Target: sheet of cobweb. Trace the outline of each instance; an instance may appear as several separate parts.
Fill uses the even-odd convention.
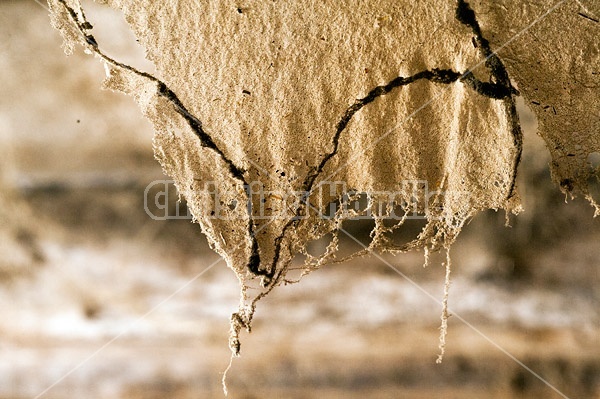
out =
[[[239,332],[244,328],[249,330],[257,301],[285,280],[293,256],[306,255],[305,273],[341,259],[336,250],[342,220],[367,215],[376,221],[371,240],[356,256],[373,251],[448,250],[466,221],[480,210],[494,208],[517,213],[520,206],[514,183],[523,143],[514,98],[522,94],[539,117],[539,130],[552,155],[553,176],[563,190],[588,197],[587,181],[595,172],[587,161],[590,154],[600,151],[598,91],[600,80],[598,5],[588,1],[535,2],[507,0],[493,2],[365,0],[359,1],[177,1],[109,0],[102,3],[121,11],[158,72],[154,76],[112,59],[93,36],[93,28],[78,0],[49,0],[52,22],[63,34],[67,53],[79,45],[105,62],[107,73],[105,87],[133,95],[155,128],[155,156],[173,179],[215,251],[225,259],[240,279],[242,295],[239,311],[232,316],[231,349],[236,356],[240,350]],[[407,244],[397,246],[389,237],[409,215],[420,214],[428,221],[420,234]],[[321,256],[308,255],[307,244],[325,236],[333,238]],[[448,315],[444,308],[442,332]]]

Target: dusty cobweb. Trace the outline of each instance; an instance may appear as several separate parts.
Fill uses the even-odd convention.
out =
[[[600,212],[588,189],[588,181],[599,174],[591,159],[600,151],[600,108],[598,104],[600,63],[598,10],[575,1],[561,1],[550,8],[536,3],[505,0],[491,3],[476,1],[363,1],[341,6],[339,2],[326,0],[306,6],[305,2],[265,2],[236,5],[226,0],[204,4],[173,1],[108,0],[101,2],[121,11],[156,70],[152,75],[125,64],[104,52],[78,0],[50,0],[52,23],[63,35],[67,54],[79,45],[106,64],[107,76],[103,86],[132,95],[155,128],[154,153],[168,175],[172,177],[213,249],[224,258],[241,283],[240,309],[232,315],[230,344],[234,357],[240,354],[240,331],[250,330],[257,302],[277,286],[294,281],[287,277],[291,261],[297,253],[305,256],[304,275],[326,265],[377,251],[396,253],[411,251],[446,251],[446,279],[443,297],[440,360],[445,348],[450,277],[450,248],[465,222],[483,209],[500,209],[517,214],[521,207],[515,182],[522,149],[522,135],[514,101],[521,94],[539,119],[539,131],[551,154],[553,179],[566,194],[584,196]],[[365,217],[375,221],[369,241],[356,253],[340,255],[338,245],[344,221]],[[426,220],[419,234],[408,242],[396,243],[391,237],[412,216]],[[325,237],[329,238],[321,254],[310,253],[309,244]]]

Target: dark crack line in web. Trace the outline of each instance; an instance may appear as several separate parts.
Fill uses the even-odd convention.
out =
[[[190,128],[199,139],[201,146],[209,149],[215,152],[227,166],[231,174],[234,178],[242,183],[249,201],[251,200],[250,195],[249,186],[244,177],[244,170],[235,165],[233,161],[227,157],[223,151],[203,128],[200,120],[188,111],[176,94],[163,82],[152,75],[125,64],[119,62],[105,54],[101,51],[97,42],[93,35],[86,32],[93,27],[86,19],[83,9],[79,9],[83,21],[81,21],[76,11],[67,4],[65,0],[57,0],[67,11],[88,45],[93,48],[94,52],[107,62],[122,69],[128,70],[140,76],[144,77],[157,84],[157,91],[158,95],[168,100],[173,106],[176,112],[184,118]],[[247,266],[249,270],[260,276],[261,272],[259,269],[260,261],[257,238],[256,240],[254,221],[249,213],[248,228],[248,233],[252,242],[250,255]]]
[[[481,95],[490,98],[505,101],[516,153],[513,165],[513,175],[507,199],[511,199],[515,194],[517,169],[521,159],[522,149],[522,133],[513,96],[520,94],[511,84],[507,71],[499,57],[492,51],[488,40],[484,38],[474,12],[464,0],[458,0],[455,16],[458,21],[471,28],[475,36],[473,40],[480,52],[485,58],[485,64],[492,73],[492,82],[484,82],[477,79],[470,70],[462,74],[449,69],[435,69],[423,71],[408,77],[397,77],[385,85],[378,86],[371,90],[366,97],[358,100],[348,108],[336,126],[336,131],[332,140],[333,150],[324,156],[320,163],[307,177],[303,183],[303,195],[294,217],[284,225],[281,234],[275,238],[275,255],[268,271],[261,270],[261,274],[269,279],[263,280],[263,284],[269,284],[273,278],[276,283],[282,271],[275,277],[277,263],[279,262],[282,243],[286,233],[289,228],[296,225],[306,206],[315,181],[322,172],[327,162],[337,154],[341,135],[354,115],[365,106],[379,97],[387,94],[394,89],[412,83],[421,79],[425,79],[435,83],[451,84],[459,80]]]
[[[597,19],[589,16],[580,12],[578,12],[578,15],[582,17],[587,19],[596,23],[600,23],[600,20]]]
[[[502,99],[507,110],[514,145],[516,152],[513,164],[513,173],[507,199],[509,200],[515,196],[517,172],[522,156],[523,136],[518,116],[514,95],[520,95],[512,85],[507,71],[499,56],[491,49],[489,41],[483,36],[480,25],[476,18],[476,14],[464,0],[458,0],[455,16],[458,21],[471,28],[474,35],[474,39],[480,52],[485,58],[485,64],[491,72],[495,86],[507,92]],[[470,83],[472,74],[469,70],[462,79],[469,84],[477,85],[477,83]],[[487,84],[481,89],[488,90]]]

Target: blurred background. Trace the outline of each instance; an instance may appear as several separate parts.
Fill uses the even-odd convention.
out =
[[[238,283],[236,277],[208,247],[199,227],[188,220],[154,220],[144,211],[144,191],[153,180],[166,179],[152,153],[152,130],[131,98],[99,89],[105,72],[100,61],[79,51],[68,59],[61,49],[61,37],[50,25],[47,10],[33,0],[0,1],[0,383],[0,398],[189,398],[222,397],[221,376],[229,361],[228,336],[230,314],[238,308]],[[526,210],[505,227],[505,213],[491,211],[477,215],[465,229],[452,250],[453,273],[449,304],[456,317],[450,317],[447,351],[442,365],[436,363],[444,274],[441,255],[434,256],[426,269],[420,253],[394,257],[370,257],[324,268],[306,277],[300,284],[278,288],[259,304],[252,333],[242,335],[242,357],[234,361],[227,380],[231,398],[433,398],[600,398],[600,273],[600,221],[592,219],[593,209],[584,199],[568,201],[550,181],[547,152],[535,131],[535,118],[523,103],[519,106],[525,129],[525,152],[518,185]],[[119,14],[87,2],[96,37],[110,55],[152,72]],[[364,243],[369,237],[363,224],[345,226]]]

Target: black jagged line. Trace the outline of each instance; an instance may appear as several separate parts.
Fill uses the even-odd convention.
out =
[[[191,113],[187,109],[175,93],[163,82],[152,75],[117,61],[102,52],[94,36],[88,33],[87,30],[91,29],[91,24],[86,20],[82,10],[81,10],[84,21],[80,22],[79,17],[73,8],[68,5],[65,0],[58,0],[67,11],[88,45],[92,47],[97,54],[110,63],[123,69],[128,70],[140,76],[144,77],[157,84],[157,93],[162,97],[167,99],[173,106],[176,112],[184,118],[190,128],[199,139],[201,146],[209,149],[217,153],[222,160],[227,164],[229,171],[233,177],[242,183],[249,201],[251,201],[249,187],[243,175],[245,171],[235,165],[233,161],[227,157],[207,132],[203,129],[201,121]],[[248,233],[252,242],[250,255],[247,266],[254,274],[260,275],[261,271],[259,270],[260,258],[256,236],[254,222],[251,214],[249,214],[248,227]]]
[[[518,91],[512,86],[507,70],[499,57],[491,48],[489,41],[484,37],[474,11],[466,1],[462,0],[458,0],[455,15],[456,19],[463,24],[471,28],[474,35],[474,40],[481,53],[485,58],[485,64],[491,72],[493,78],[497,81],[494,83],[477,82],[469,71],[461,80],[473,86],[479,86],[479,88],[487,91],[491,94],[505,94],[502,98],[508,108],[508,113],[513,139],[513,144],[517,151],[513,165],[513,176],[509,190],[508,200],[515,196],[517,172],[522,156],[523,136],[513,95],[519,95]]]
[[[235,165],[232,160],[228,159],[220,148],[216,144],[210,135],[204,131],[200,120],[189,112],[174,92],[166,86],[164,82],[157,80],[159,94],[169,100],[173,104],[175,109],[187,122],[199,139],[202,146],[210,149],[216,152],[228,166],[231,174],[237,179],[246,183],[243,176],[244,171]]]
[[[600,20],[597,19],[589,16],[580,12],[578,12],[578,15],[582,17],[587,19],[596,23],[600,23]]]
[[[455,15],[456,19],[463,24],[471,28],[474,35],[474,39],[480,52],[485,58],[485,65],[490,69],[492,76],[496,79],[496,83],[504,87],[496,87],[500,90],[505,89],[517,94],[515,89],[512,86],[506,69],[497,54],[491,50],[490,43],[483,35],[478,21],[477,21],[475,12],[471,9],[468,3],[463,0],[458,0]],[[469,70],[464,76],[472,75]]]

